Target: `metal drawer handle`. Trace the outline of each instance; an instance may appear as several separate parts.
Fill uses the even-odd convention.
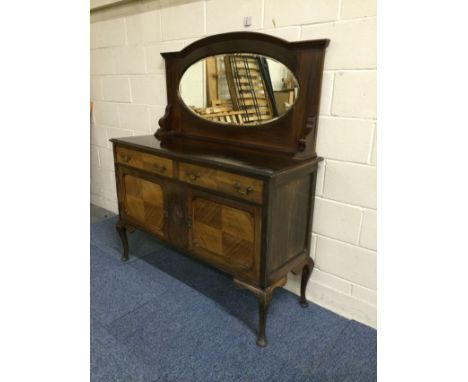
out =
[[[238,182],[236,182],[233,187],[239,193],[243,195],[247,195],[255,190],[254,189],[251,185],[243,190],[241,184]]]
[[[160,172],[165,172],[167,169],[165,165],[160,165],[156,163],[153,164],[154,169]]]
[[[200,176],[201,175],[190,173],[186,173],[186,177],[190,180],[192,181],[196,181]]]

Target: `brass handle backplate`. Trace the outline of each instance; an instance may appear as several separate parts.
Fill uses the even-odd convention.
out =
[[[160,172],[165,172],[167,169],[165,165],[160,165],[156,163],[154,163],[153,166],[154,169]]]
[[[171,213],[170,211],[171,218],[174,224],[179,225],[183,225],[183,224],[185,220],[185,214],[183,209],[179,204],[175,203],[172,204]]]
[[[192,220],[191,218],[186,216],[186,210],[179,204],[175,202],[173,202],[170,208],[170,212],[166,210],[164,210],[164,216],[166,217],[170,216],[174,224],[179,225],[185,225],[189,230],[192,226]]]
[[[196,181],[200,176],[200,175],[192,173],[186,173],[186,177],[190,180],[192,181]]]
[[[249,186],[244,189],[242,187],[240,183],[238,182],[236,182],[233,187],[239,193],[243,195],[247,195],[254,191],[254,188],[251,186]]]

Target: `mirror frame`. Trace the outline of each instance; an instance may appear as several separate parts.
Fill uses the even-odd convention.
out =
[[[155,135],[162,141],[176,137],[211,141],[219,143],[287,154],[296,154],[301,157],[314,157],[317,126],[325,50],[329,43],[329,39],[290,42],[265,34],[250,32],[233,32],[206,37],[193,43],[178,52],[160,53],[165,60],[167,97],[168,102],[164,116],[159,121],[160,127]],[[182,76],[191,65],[206,57],[237,52],[258,54],[273,58],[287,67],[294,74],[299,86],[299,94],[294,104],[285,114],[258,127],[223,124],[201,118],[191,111],[181,98],[179,90]]]

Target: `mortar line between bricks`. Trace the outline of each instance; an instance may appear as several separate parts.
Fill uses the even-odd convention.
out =
[[[377,251],[369,248],[358,245],[348,242],[329,236],[316,232],[313,231],[314,234],[318,236],[316,237],[322,237],[329,240],[336,241],[345,245],[346,245],[358,248],[363,249],[370,252],[374,253],[376,256],[377,252]]]
[[[374,208],[361,206],[361,205],[352,204],[352,203],[335,200],[330,198],[318,195],[316,195],[315,198],[318,199],[322,199],[328,201],[330,201],[336,204],[342,205],[348,207],[352,207],[358,209],[365,209],[374,211],[378,211]]]

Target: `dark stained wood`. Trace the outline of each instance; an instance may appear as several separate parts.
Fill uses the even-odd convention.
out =
[[[259,303],[259,329],[257,344],[264,347],[267,343],[266,334],[267,314],[274,288],[285,285],[289,271],[302,272],[300,305],[306,306],[305,292],[314,264],[310,256],[310,251],[317,168],[320,159],[315,153],[318,108],[324,53],[328,40],[291,43],[266,35],[236,32],[203,39],[176,53],[165,53],[168,99],[169,103],[156,138],[152,135],[113,139],[115,169],[119,210],[119,220],[117,227],[124,248],[122,260],[128,259],[127,230],[136,228],[151,233],[168,245],[185,254],[219,269],[233,276],[235,284],[254,293]],[[299,97],[293,107],[282,117],[258,128],[230,127],[198,118],[184,106],[178,95],[178,83],[184,70],[200,58],[220,53],[233,53],[237,51],[263,54],[284,63],[294,74],[300,85]]]
[[[183,181],[205,188],[225,193],[255,202],[261,204],[263,193],[263,182],[257,179],[247,177],[237,174],[214,169],[208,167],[185,163],[179,163],[179,169],[178,178]]]
[[[240,280],[234,279],[234,283],[238,288],[242,288],[246,289],[250,291],[257,297],[259,305],[259,328],[257,340],[257,345],[264,348],[267,344],[266,331],[266,323],[267,315],[273,292],[275,288],[284,286],[287,281],[287,277],[284,277],[272,284],[266,288],[259,288],[251,285]]]
[[[156,183],[136,177],[132,175],[127,175],[124,179],[127,188],[125,206],[128,214],[135,217],[137,220],[144,221],[156,231],[161,232],[164,226],[164,194],[161,186]],[[136,191],[137,195],[132,194],[131,191]]]
[[[139,228],[144,225],[146,230],[162,239],[167,238],[167,209],[168,201],[166,188],[167,184],[164,179],[149,172],[145,172],[125,166],[119,165],[116,170],[116,179],[117,183],[119,212],[120,222],[128,227]]]
[[[254,214],[247,211],[234,208],[203,198],[196,198],[191,201],[192,205],[192,243],[195,252],[206,250],[218,256],[222,256],[234,266],[248,269],[253,266],[255,248],[254,244],[255,236],[255,218]]]
[[[306,299],[306,288],[311,274],[314,267],[314,262],[311,258],[307,258],[304,266],[302,271],[301,282],[301,288],[300,305],[303,307],[307,307],[308,303]]]
[[[253,283],[258,279],[260,268],[261,236],[261,212],[259,207],[232,200],[209,193],[193,189],[188,192],[188,207],[191,224],[189,228],[190,242],[189,250],[193,252],[196,256],[216,266],[220,265],[222,269],[235,276]]]
[[[272,273],[285,264],[299,255],[304,254],[306,250],[308,231],[308,210],[304,210],[308,206],[311,190],[309,177],[304,176],[280,185],[272,195],[269,208],[271,216],[268,239],[271,246],[270,255],[267,261],[267,269],[269,273]]]
[[[110,141],[117,143],[119,147],[126,147],[136,151],[140,151],[168,158],[182,160],[188,163],[201,164],[224,170],[230,170],[242,174],[248,174],[253,177],[266,178],[275,177],[282,173],[290,171],[296,171],[304,167],[308,167],[312,164],[317,164],[321,159],[320,157],[303,160],[294,159],[293,156],[275,153],[260,153],[255,150],[211,142],[181,138],[167,139],[162,142],[152,135],[144,135],[113,139]]]
[[[190,218],[187,206],[187,191],[176,183],[171,183],[166,186],[167,192],[170,197],[168,204],[167,217],[171,222],[168,227],[168,241],[178,248],[188,248],[189,244],[189,235],[188,228],[190,228]]]
[[[319,110],[320,96],[325,50],[329,43],[326,39],[310,41],[290,42],[264,34],[249,32],[232,32],[208,37],[197,41],[178,52],[162,53],[166,64],[167,96],[169,108],[167,113],[160,121],[160,128],[155,135],[163,140],[172,136],[181,136],[204,140],[223,142],[229,141],[230,145],[246,146],[261,150],[294,154],[298,157],[306,158],[315,157],[316,122]],[[291,109],[281,117],[256,128],[224,125],[200,118],[190,111],[180,97],[178,90],[180,80],[184,72],[194,63],[205,57],[231,53],[254,53],[273,58],[287,66],[297,79],[299,86],[299,97]]]
[[[143,169],[147,171],[156,173],[160,175],[172,177],[174,175],[173,168],[173,163],[170,159],[153,155],[149,155],[143,152],[122,147],[118,147],[116,152],[117,156],[117,162],[132,167]]]
[[[116,224],[116,229],[121,239],[123,247],[123,253],[121,259],[121,260],[125,262],[128,261],[129,257],[129,248],[128,244],[127,231],[125,225],[120,221]]]

